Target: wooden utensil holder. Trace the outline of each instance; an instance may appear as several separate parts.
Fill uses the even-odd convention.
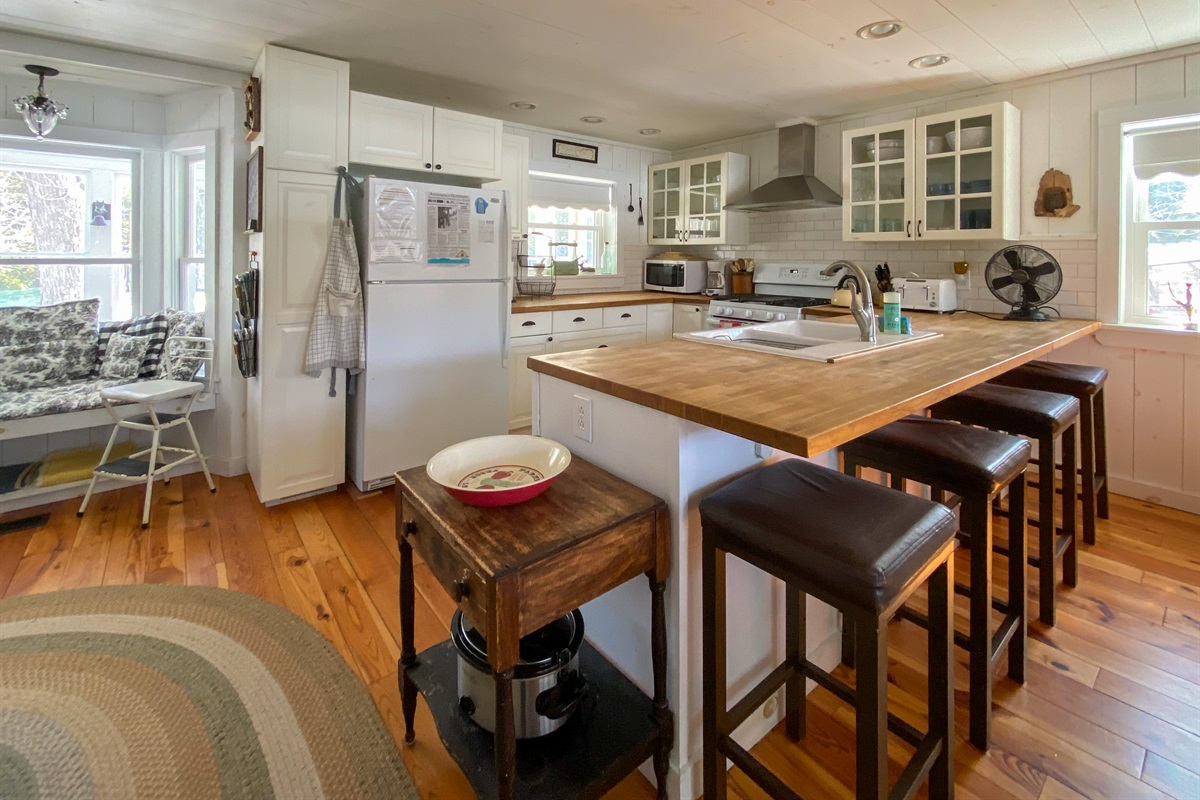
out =
[[[753,293],[753,282],[752,273],[746,272],[734,272],[731,277],[731,292],[734,294],[749,294]]]

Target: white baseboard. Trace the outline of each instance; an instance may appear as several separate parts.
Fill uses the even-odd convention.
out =
[[[1136,481],[1111,475],[1107,478],[1110,492],[1127,496],[1195,514],[1200,514],[1200,496],[1183,492],[1179,490]]]
[[[207,462],[211,473],[225,477],[235,477],[247,473],[248,469],[247,459],[244,457],[233,458],[215,457],[208,457]]]

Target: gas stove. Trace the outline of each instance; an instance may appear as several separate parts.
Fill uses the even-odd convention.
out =
[[[716,296],[712,298],[707,324],[708,328],[733,327],[768,322],[800,319],[802,308],[830,303],[837,281],[837,276],[827,277],[819,274],[826,264],[803,263],[781,264],[761,264],[754,274],[754,294]]]

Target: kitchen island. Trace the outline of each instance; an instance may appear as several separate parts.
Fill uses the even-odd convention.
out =
[[[534,432],[558,440],[585,458],[665,500],[671,513],[673,567],[667,593],[669,695],[677,726],[669,783],[670,797],[690,800],[700,794],[701,718],[700,537],[698,503],[704,496],[736,477],[780,457],[799,456],[836,468],[838,445],[1090,334],[1100,323],[1075,319],[1026,324],[958,313],[952,316],[920,315],[913,320],[919,329],[939,331],[944,336],[832,364],[683,341],[539,356],[528,361],[535,380]],[[729,604],[729,694],[732,702],[783,660],[783,585],[733,558],[727,576]],[[633,581],[583,608],[589,639],[645,690],[652,685],[647,588]],[[830,669],[838,660],[838,619],[832,608],[808,599],[808,651],[813,662]],[[779,717],[769,702],[763,715],[753,715],[734,736],[746,748],[763,736]]]

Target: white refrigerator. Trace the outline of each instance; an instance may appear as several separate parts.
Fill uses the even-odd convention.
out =
[[[394,482],[394,472],[423,464],[439,450],[462,440],[508,432],[508,333],[512,291],[505,198],[500,190],[466,188],[368,177],[363,183],[364,194],[352,204],[365,298],[366,366],[349,401],[348,463],[352,482],[364,492]]]

